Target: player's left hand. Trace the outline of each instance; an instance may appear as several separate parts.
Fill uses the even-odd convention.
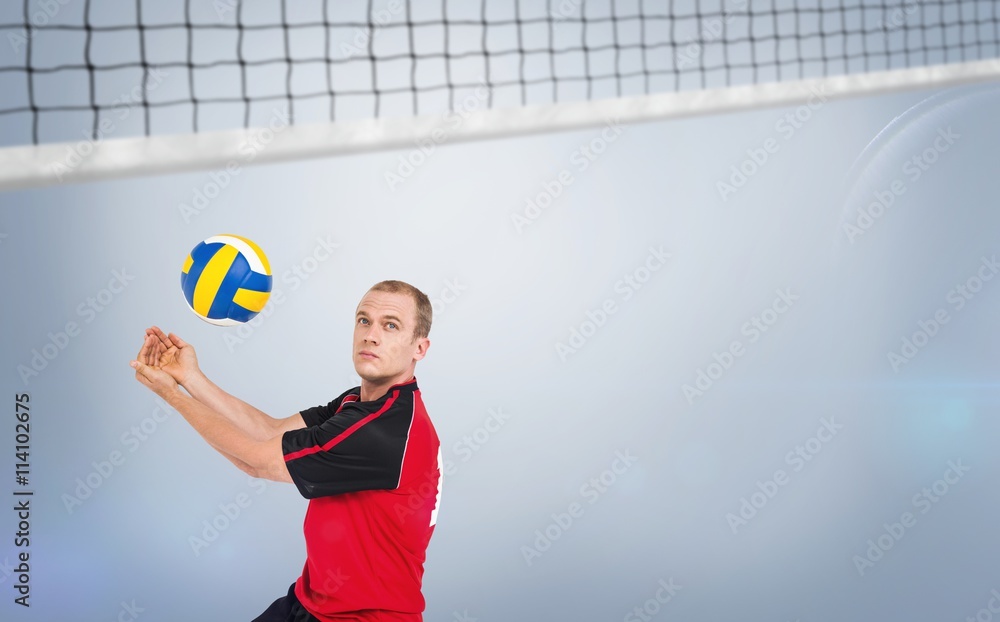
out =
[[[148,334],[136,359],[130,362],[130,366],[136,371],[135,379],[160,396],[164,398],[172,392],[178,390],[178,385],[172,376],[156,365],[156,338]]]

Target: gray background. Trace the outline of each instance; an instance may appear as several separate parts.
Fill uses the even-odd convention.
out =
[[[682,587],[652,619],[843,620],[955,620],[977,615],[1000,587],[996,566],[996,385],[991,373],[998,337],[991,324],[1000,285],[990,280],[958,311],[947,296],[996,253],[997,86],[823,103],[790,137],[775,124],[797,107],[630,126],[583,173],[571,154],[600,136],[600,129],[439,147],[393,190],[385,179],[412,150],[245,168],[195,217],[178,209],[214,181],[210,171],[10,193],[0,196],[3,396],[28,391],[32,401],[32,608],[14,606],[13,578],[0,570],[2,616],[19,620],[111,620],[134,601],[141,620],[250,619],[287,590],[305,561],[301,525],[306,504],[291,486],[251,481],[211,450],[175,412],[138,444],[131,433],[158,405],[127,366],[150,323],[175,332],[196,346],[202,367],[219,385],[276,417],[322,403],[357,383],[349,358],[352,312],[368,286],[386,277],[410,281],[436,301],[431,349],[416,374],[453,471],[447,478],[424,581],[428,620],[618,620],[655,598],[661,578]],[[199,320],[183,305],[178,276],[182,261],[196,242],[220,232],[247,235],[266,250],[285,300],[251,329],[217,328]],[[940,308],[951,318],[911,360],[895,370],[887,356]],[[692,404],[682,390],[736,339],[746,351]],[[17,372],[70,320],[82,331],[27,384]],[[843,229],[897,179],[906,191],[853,242]],[[511,220],[565,169],[575,180],[520,233]],[[628,301],[615,286],[660,244],[672,256]],[[196,555],[189,542],[243,492],[252,501],[215,541]],[[779,147],[735,193],[722,197],[717,186],[771,138]],[[780,468],[789,481],[735,532],[727,521]],[[619,309],[564,361],[556,350],[608,298]],[[126,458],[81,505],[68,510],[64,500],[116,449]],[[916,522],[862,575],[855,562],[906,511]],[[755,343],[742,328],[787,289],[800,297]],[[135,279],[89,322],[76,310],[124,268]],[[786,455],[816,435],[824,418],[843,426],[798,472]],[[958,136],[916,180],[903,167],[949,129]],[[299,284],[285,274],[313,256],[319,236],[342,245]],[[970,468],[933,503],[916,504],[913,498],[945,475],[951,460]],[[0,427],[4,491],[13,491],[13,416]],[[638,458],[599,495],[587,483],[613,466],[618,451]],[[0,560],[14,560],[15,513],[0,514]],[[510,417],[474,451],[462,446],[499,409]],[[560,537],[528,564],[523,553],[546,528]],[[551,526],[575,502],[583,509],[567,530]]]

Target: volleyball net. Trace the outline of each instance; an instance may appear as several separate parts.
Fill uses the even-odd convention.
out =
[[[609,121],[636,122],[803,103],[820,93],[828,99],[988,81],[1000,76],[1000,1],[965,0],[386,0],[382,1],[276,0],[25,0],[0,7],[0,119],[0,190],[144,174],[224,167],[229,163],[269,162],[414,146],[422,141],[455,142],[595,126]]]

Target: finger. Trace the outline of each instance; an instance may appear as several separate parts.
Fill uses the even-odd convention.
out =
[[[168,349],[173,345],[170,340],[167,336],[159,327],[154,326],[150,329],[156,337],[163,346],[164,350]]]
[[[143,343],[137,355],[136,360],[143,361],[147,355],[147,350],[149,342],[148,336],[144,338]]]
[[[147,375],[148,367],[138,360],[134,360],[129,363],[131,367],[136,370],[136,379],[148,385],[151,384],[151,379]]]
[[[148,365],[154,365],[155,358],[156,342],[154,337],[150,336],[147,339],[149,343],[147,358],[144,362]]]
[[[153,349],[152,347],[153,354],[152,361],[152,365],[156,367],[160,367],[160,359],[162,351],[162,345],[159,341],[154,338]]]
[[[188,344],[184,341],[178,336],[176,334],[170,333],[169,337],[173,344],[180,348],[188,347]]]

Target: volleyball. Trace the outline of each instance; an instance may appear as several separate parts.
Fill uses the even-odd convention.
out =
[[[272,287],[271,269],[265,254],[255,242],[240,236],[224,234],[208,238],[199,243],[188,255],[182,268],[181,286],[188,307],[202,320],[217,326],[231,326],[249,321],[261,311],[269,298]]]

